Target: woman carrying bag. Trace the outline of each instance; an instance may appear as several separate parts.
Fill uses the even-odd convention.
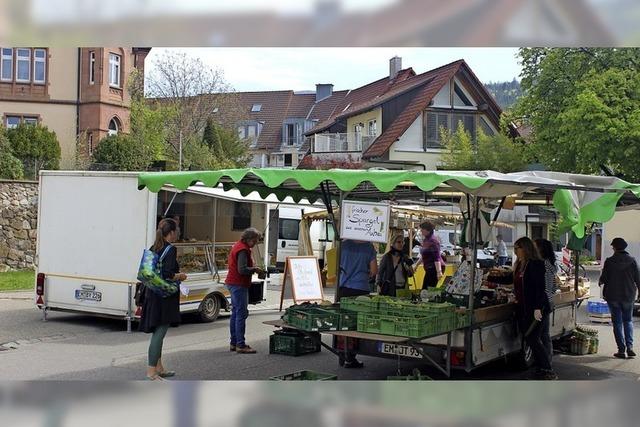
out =
[[[143,302],[139,330],[146,333],[152,333],[148,351],[148,363],[146,379],[151,380],[158,380],[174,376],[175,372],[165,370],[161,358],[164,338],[170,326],[180,324],[179,291],[165,297],[146,287]],[[187,279],[186,274],[179,272],[176,248],[170,244],[175,242],[179,233],[176,221],[172,219],[164,219],[159,222],[156,234],[156,239],[151,250],[162,257],[161,275],[164,280],[172,282],[183,281]]]
[[[536,379],[555,380],[557,376],[552,368],[552,358],[550,353],[543,342],[543,336],[548,333],[551,307],[545,289],[545,264],[532,240],[527,237],[523,237],[514,242],[514,249],[517,259],[513,272],[509,275],[500,277],[490,277],[489,280],[495,283],[513,284],[516,301],[516,313],[519,327],[526,341],[532,349],[536,366]]]
[[[414,275],[412,267],[413,262],[408,256],[403,253],[404,242],[404,238],[402,234],[398,234],[393,237],[390,249],[381,259],[376,282],[378,292],[380,295],[395,296],[398,289],[407,289],[408,282],[408,278]]]

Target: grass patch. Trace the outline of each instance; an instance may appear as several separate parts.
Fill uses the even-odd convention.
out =
[[[21,271],[16,271],[0,273],[0,292],[7,291],[29,290],[34,288],[35,272],[32,270],[23,270]]]

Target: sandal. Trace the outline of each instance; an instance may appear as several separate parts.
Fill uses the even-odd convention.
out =
[[[247,345],[243,346],[245,347],[237,347],[236,350],[237,353],[246,354],[255,354],[256,352],[256,350]]]
[[[177,374],[176,373],[175,371],[164,371],[157,374],[157,375],[162,378],[168,378],[173,377]]]

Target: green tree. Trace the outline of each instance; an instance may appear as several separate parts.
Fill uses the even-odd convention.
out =
[[[503,134],[487,135],[480,129],[477,134],[475,143],[472,139],[470,134],[465,129],[460,121],[455,132],[451,132],[445,128],[441,129],[441,135],[445,148],[441,159],[446,170],[492,170],[505,173],[520,171],[526,168],[527,148],[522,143],[516,142]]]
[[[37,179],[40,169],[58,169],[60,160],[61,152],[57,137],[54,131],[49,131],[47,127],[42,125],[20,124],[18,127],[7,130],[7,136],[10,142],[11,148],[13,155],[22,161],[24,166],[25,175]]]
[[[222,152],[222,147],[219,133],[216,125],[213,119],[209,118],[206,124],[203,135],[203,143],[208,146],[211,151],[214,155],[220,156]]]
[[[124,171],[137,171],[146,170],[153,160],[152,153],[145,149],[144,145],[140,144],[131,135],[123,134],[120,134],[107,137],[101,140],[93,154],[94,162],[100,166],[111,170]]]
[[[203,143],[211,152],[216,159],[216,163],[230,168],[239,167],[244,167],[251,161],[251,155],[249,151],[249,142],[238,137],[237,132],[233,129],[228,129],[216,124],[213,119],[209,119],[203,133]]]
[[[0,179],[23,179],[24,175],[22,162],[12,154],[10,143],[5,134],[4,130],[0,128]]]
[[[638,180],[640,172],[632,156],[637,153],[640,140],[637,136],[638,128],[637,112],[640,108],[638,85],[640,62],[640,49],[628,48],[527,48],[519,50],[522,66],[521,82],[524,93],[514,108],[514,117],[532,128],[533,155],[549,169],[558,171],[591,173],[599,171],[601,164],[609,165],[629,179]]]

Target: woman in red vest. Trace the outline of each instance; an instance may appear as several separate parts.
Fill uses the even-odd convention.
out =
[[[228,262],[228,272],[225,283],[231,294],[231,298],[232,308],[230,322],[230,351],[234,351],[238,353],[252,354],[257,352],[245,343],[245,338],[246,320],[248,316],[248,296],[253,274],[264,275],[264,270],[254,266],[252,255],[252,248],[258,243],[261,234],[254,228],[248,228],[243,232],[239,241],[234,244],[229,255]]]

